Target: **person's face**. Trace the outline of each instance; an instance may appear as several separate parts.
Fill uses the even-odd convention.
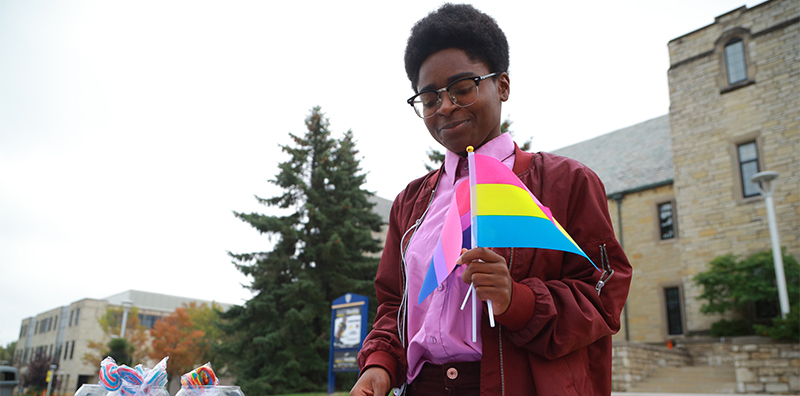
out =
[[[478,86],[478,97],[475,103],[467,107],[460,107],[453,104],[445,92],[441,93],[442,105],[435,115],[424,120],[425,124],[433,138],[447,149],[458,154],[465,155],[467,146],[472,146],[476,149],[501,134],[501,103],[507,100],[510,86],[508,74],[502,73],[497,76],[481,81]],[[464,50],[452,48],[439,51],[430,56],[421,64],[419,78],[418,91],[442,88],[461,78],[473,76],[483,76],[493,72],[483,61],[472,61]]]

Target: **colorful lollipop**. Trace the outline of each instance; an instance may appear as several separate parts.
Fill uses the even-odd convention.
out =
[[[122,380],[131,385],[137,386],[143,384],[143,377],[135,369],[131,368],[126,365],[122,365],[117,368],[117,373]]]
[[[165,357],[152,369],[147,372],[144,376],[144,384],[148,386],[162,387],[166,385],[168,379],[166,369],[167,361],[169,357]]]
[[[106,357],[101,363],[101,367],[99,375],[100,379],[100,384],[106,389],[110,391],[117,391],[122,385],[122,379],[118,372],[118,367],[114,359],[110,357]]]
[[[202,386],[214,386],[219,385],[219,381],[214,373],[210,363],[206,363],[206,364],[195,369],[181,377],[181,386],[189,388],[196,388]]]
[[[110,391],[109,396],[136,396],[158,394],[157,388],[165,387],[167,383],[166,363],[168,356],[161,360],[153,369],[149,370],[145,368],[140,364],[133,368],[126,365],[118,366],[112,357],[107,357],[101,362],[100,377],[100,383],[106,390]]]

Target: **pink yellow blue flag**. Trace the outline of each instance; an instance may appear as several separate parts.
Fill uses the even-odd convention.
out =
[[[461,249],[473,246],[538,248],[565,251],[583,256],[596,268],[594,264],[554,217],[549,209],[540,202],[508,167],[493,157],[469,153],[470,183],[463,182],[458,184],[446,215],[440,237],[435,249],[418,298],[419,305],[435,290],[456,267],[455,262],[460,255]]]
[[[475,234],[476,246],[487,247],[516,247],[549,249],[569,252],[583,256],[595,265],[553,216],[550,210],[537,199],[508,167],[494,157],[469,153],[475,160],[470,162],[470,175],[475,177],[471,182],[473,200],[475,227],[471,230]]]

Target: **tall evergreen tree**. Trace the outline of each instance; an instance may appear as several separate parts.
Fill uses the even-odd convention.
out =
[[[294,144],[281,146],[290,159],[280,164],[276,178],[270,182],[280,187],[284,193],[268,199],[256,197],[264,206],[281,208],[287,215],[249,214],[234,212],[237,217],[250,224],[261,233],[273,237],[274,245],[271,251],[231,255],[238,269],[254,279],[250,287],[255,296],[242,306],[233,307],[223,315],[226,341],[218,347],[220,354],[226,357],[227,366],[245,393],[255,395],[322,390],[327,382],[327,369],[330,333],[330,302],[348,292],[374,296],[374,281],[378,260],[363,254],[378,252],[381,247],[378,240],[372,237],[371,231],[380,231],[382,219],[372,211],[373,205],[367,198],[373,194],[361,189],[366,177],[360,169],[352,133],[348,131],[341,140],[331,139],[328,120],[316,106],[305,121],[307,132],[303,137],[289,133]]]

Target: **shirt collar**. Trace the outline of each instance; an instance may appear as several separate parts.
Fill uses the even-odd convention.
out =
[[[515,146],[513,139],[509,133],[502,133],[497,137],[487,142],[474,152],[489,156],[502,161],[510,156],[514,154]],[[464,158],[448,150],[445,154],[444,171],[446,179],[453,183],[456,181],[458,173],[458,166],[462,164],[462,160],[467,161]]]

